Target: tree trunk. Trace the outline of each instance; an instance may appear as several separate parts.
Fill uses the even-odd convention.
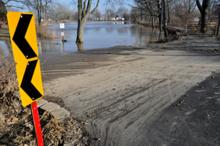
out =
[[[216,36],[220,35],[219,34],[220,24],[220,13],[219,11],[218,19],[218,23],[216,31]]]
[[[84,28],[88,18],[90,15],[90,14],[94,13],[97,8],[98,8],[99,2],[101,0],[97,0],[95,7],[92,10],[91,8],[92,4],[92,0],[78,0],[78,23],[77,32],[76,43],[78,47],[79,52],[80,51],[83,50],[84,36]]]
[[[162,41],[167,39],[167,33],[166,28],[167,22],[166,17],[167,19],[166,14],[166,5],[165,0],[157,0],[158,9],[159,25],[159,41]]]
[[[38,22],[38,25],[41,26],[42,12],[42,0],[37,0],[37,12],[38,20],[37,18]]]
[[[152,29],[156,28],[155,27],[155,23],[154,16],[151,16],[152,25]]]
[[[86,10],[83,10],[83,2],[82,0],[78,0],[78,20],[77,33],[76,42],[77,46],[82,46],[78,44],[83,44],[84,40],[84,27],[86,20],[86,16],[84,15],[87,15],[83,12]]]
[[[77,34],[76,43],[78,44],[82,44],[84,41],[84,30],[85,22],[84,22],[80,20],[78,20]]]
[[[38,11],[38,25],[41,26],[41,13],[42,12]]]
[[[201,33],[205,33],[206,21],[206,12],[202,12],[201,14],[200,23],[200,31]]]
[[[207,11],[208,5],[209,7],[210,0],[203,0],[201,5],[200,0],[196,0],[196,3],[198,8],[200,12],[200,31],[201,33],[205,33],[206,21]]]
[[[162,21],[164,34],[164,38],[166,41],[167,37],[167,32],[166,28],[167,24],[166,9],[166,5],[165,0],[162,0],[161,4],[162,6]]]
[[[160,41],[162,37],[162,14],[161,1],[159,0],[157,0],[158,12],[159,26],[159,36],[158,40]]]
[[[167,2],[166,6],[167,4],[167,23],[170,24],[170,19],[171,21],[170,16],[170,4],[167,0],[166,2]]]

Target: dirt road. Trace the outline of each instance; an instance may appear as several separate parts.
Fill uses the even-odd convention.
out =
[[[46,80],[45,87],[46,98],[55,101],[64,106],[76,117],[87,121],[90,134],[94,138],[93,145],[102,146],[147,146],[152,144],[146,134],[150,135],[150,131],[151,125],[159,120],[161,115],[171,104],[175,102],[190,89],[200,83],[212,74],[220,69],[220,55],[205,55],[198,52],[189,52],[173,50],[158,50],[156,51],[144,49],[128,49],[123,51],[106,51],[94,51],[84,54],[79,54],[81,59],[73,59],[69,56],[66,61],[61,61],[57,60],[55,65],[51,66],[47,64],[43,65],[44,75]],[[155,132],[150,136],[154,137]],[[159,133],[155,137],[160,137]]]

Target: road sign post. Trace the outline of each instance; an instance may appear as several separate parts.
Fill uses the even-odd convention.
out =
[[[19,91],[23,107],[28,107],[26,106],[31,105],[33,119],[38,146],[44,146],[43,138],[38,111],[37,103],[36,101],[43,97],[43,89],[41,73],[40,66],[40,61],[38,55],[37,39],[36,34],[36,30],[33,13],[10,12],[8,12],[7,16],[8,20],[8,24],[11,42],[16,69],[17,78],[19,87]]]
[[[33,119],[35,130],[36,135],[38,143],[38,146],[44,146],[43,136],[41,128],[40,119],[38,111],[37,103],[36,101],[32,103],[31,106]]]
[[[65,29],[65,23],[60,23],[60,29],[62,30],[61,33],[61,40],[64,45],[65,39],[65,34],[63,30]]]

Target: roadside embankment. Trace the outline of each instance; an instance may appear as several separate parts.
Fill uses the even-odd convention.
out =
[[[14,70],[14,66],[9,63],[5,61],[0,60],[0,105],[0,145],[3,146],[13,145],[14,146],[22,145],[29,146],[36,146],[36,141],[35,134],[33,125],[31,111],[30,106],[24,109],[21,105],[18,94],[17,89],[17,84]],[[42,107],[39,110],[44,138],[45,146],[56,146],[66,144],[70,144],[80,146],[85,146],[89,145],[89,138],[87,133],[84,128],[84,123],[73,118],[69,115],[62,120],[58,119],[59,115],[53,113],[53,110],[57,110],[61,111],[65,116],[65,109],[64,109],[57,105],[50,102],[43,101],[45,102],[40,102],[44,104],[38,104]],[[52,103],[53,107],[50,106]]]

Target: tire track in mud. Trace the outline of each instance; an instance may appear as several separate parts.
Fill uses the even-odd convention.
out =
[[[99,106],[96,106],[89,109],[87,110],[94,112],[91,110],[97,110],[100,114],[99,114],[95,116],[98,117],[100,116],[101,112],[102,113],[106,111],[108,111],[108,109],[113,109],[119,105],[120,105],[120,103],[126,100],[130,100],[128,99],[131,98],[133,99],[131,100],[135,100],[132,98],[133,96],[139,94],[137,93],[141,93],[151,88],[157,84],[159,84],[165,81],[167,79],[161,80],[157,80],[155,79],[150,82],[150,84],[151,83],[149,86],[148,84],[144,85],[147,87],[138,87],[135,89],[133,89],[133,93],[130,89],[129,92],[124,92],[123,94],[119,95],[114,95],[112,98],[112,99],[108,99],[109,101],[113,99],[116,99],[118,97],[120,97],[120,99],[116,100],[108,105],[107,105],[103,107],[99,108]],[[141,99],[140,96],[138,100]],[[104,114],[107,116],[109,115]],[[104,118],[103,115],[102,118]],[[151,82],[153,82],[152,84]]]
[[[103,123],[103,121],[106,121],[104,125],[102,128],[106,127],[105,131],[105,135],[104,133],[100,134],[104,137],[104,143],[100,144],[103,145],[108,145],[109,143],[109,139],[113,136],[115,132],[111,130],[114,129],[123,129],[120,131],[126,131],[130,126],[133,127],[139,128],[138,123],[141,123],[144,125],[148,124],[151,120],[152,121],[151,117],[156,117],[157,114],[169,105],[174,101],[178,99],[177,97],[172,97],[168,98],[166,97],[170,96],[170,93],[166,93],[162,94],[159,92],[164,92],[164,89],[159,87],[165,86],[167,80],[163,80],[165,81],[155,85],[155,86],[157,90],[155,90],[155,95],[151,97],[149,95],[148,90],[146,90],[140,93],[132,95],[130,98],[134,98],[136,95],[139,99],[143,99],[143,101],[136,101],[139,103],[134,106],[131,105],[127,107],[127,110],[116,114],[117,115],[112,115],[108,116],[109,118],[107,121],[101,117],[101,119],[99,119],[99,115],[95,120],[95,122],[99,124]],[[172,85],[177,87],[175,88],[182,88],[183,85],[175,86],[179,84],[175,83]],[[124,122],[123,126],[119,126],[119,127],[116,125],[122,125],[119,123],[123,121],[123,120],[128,122]],[[144,117],[144,118],[146,120],[140,119]],[[144,124],[141,122],[145,121],[145,124]],[[111,139],[115,141],[115,138]],[[173,98],[173,100],[169,99]],[[111,134],[109,137],[109,133]],[[136,112],[133,111],[137,110],[136,111]],[[110,108],[113,109],[115,108]]]
[[[148,51],[144,52],[142,49],[141,59],[134,59],[136,58],[140,58],[140,55],[129,55],[130,62],[123,61],[123,57],[121,57],[119,61],[110,65],[86,71],[80,75],[64,77],[50,82],[48,84],[50,96],[55,97],[61,97],[66,107],[78,118],[86,120],[89,124],[87,127],[92,137],[98,139],[97,141],[93,141],[93,145],[100,146],[139,146],[143,140],[144,142],[146,131],[143,130],[152,123],[156,121],[161,112],[177,100],[187,91],[210,75],[212,71],[216,71],[220,66],[216,61],[219,58],[210,56],[187,56],[185,52],[183,57],[180,52],[177,57],[174,52],[171,56],[162,55],[154,56],[144,56]],[[125,56],[124,60],[128,60]],[[59,88],[60,84],[63,87]]]
[[[158,98],[154,99],[157,95],[152,95],[150,99],[145,99],[145,101],[138,104],[134,107],[131,107],[124,112],[120,112],[116,110],[114,112],[112,111],[108,114],[102,113],[103,111],[98,110],[99,114],[104,114],[105,116],[106,117],[100,116],[102,117],[98,116],[94,120],[93,122],[100,123],[100,124],[99,128],[104,129],[105,133],[101,133],[102,137],[104,137],[104,143],[98,144],[101,145],[108,145],[111,143],[107,142],[110,138],[109,134],[110,132],[112,136],[115,133],[111,131],[111,128],[114,123],[115,122],[130,114],[130,117],[133,113],[130,113],[135,110],[140,111],[140,108],[143,106],[149,107],[146,109],[144,109],[142,113],[138,116],[130,121],[130,123],[126,125],[124,130],[129,128],[128,127],[140,119],[144,117],[145,117],[146,120],[148,117],[148,122],[150,118],[153,117],[155,118],[158,113],[170,105],[175,101],[176,101],[181,94],[171,95],[168,92],[166,96],[162,96]],[[183,90],[184,87],[186,91],[182,91],[182,94],[189,89],[195,84],[195,80],[194,82],[190,81],[190,79],[186,81],[181,81],[180,79],[176,81],[174,79],[173,83],[169,83],[167,79],[163,80],[168,82],[167,83],[167,84],[162,85],[159,87],[153,87],[158,89],[159,91],[155,90],[154,92],[158,92],[158,97],[160,95],[164,95],[164,93],[161,93],[160,89],[164,90],[163,87],[170,88],[165,90],[169,91],[179,91]],[[133,93],[134,94],[130,94],[130,99],[135,99],[134,96],[137,96],[138,92],[139,94],[144,92],[148,93],[138,97],[137,99],[145,98],[151,95],[147,95],[149,94],[149,90],[147,87],[146,90],[142,90],[142,92],[138,91]],[[180,73],[176,75],[175,74],[176,78],[178,78],[177,76],[187,75],[188,77],[188,74]],[[154,101],[154,105],[147,105],[145,104],[150,102],[150,101]],[[191,77],[193,78],[198,75],[196,74],[192,74]],[[105,122],[108,117],[112,117],[109,121]],[[205,78],[206,75],[201,75],[200,78]],[[147,117],[146,119],[146,114],[149,114],[147,113],[152,113]],[[113,107],[108,107],[111,109],[116,109]],[[113,141],[117,141],[114,137]],[[104,126],[101,126],[104,121]],[[125,118],[124,118],[124,120],[130,120]],[[116,116],[113,114],[117,113],[117,115]],[[178,70],[176,71],[178,72],[182,69]],[[170,95],[171,99],[166,97],[169,97]],[[134,126],[132,127],[137,127],[138,129],[138,126]],[[155,112],[157,114],[152,114]],[[117,125],[121,124],[119,123],[119,121]],[[126,103],[123,104],[127,105]],[[117,128],[118,127],[114,128],[117,129]],[[119,104],[121,103],[116,103]],[[139,120],[142,121],[144,120]]]

